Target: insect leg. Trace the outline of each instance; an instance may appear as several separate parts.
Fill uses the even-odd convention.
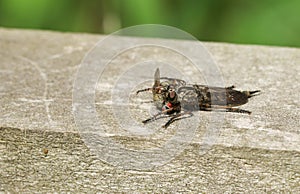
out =
[[[149,91],[153,89],[151,88],[147,88],[139,90],[136,92],[136,95],[141,92]]]
[[[224,88],[226,89],[234,89],[236,87],[233,85],[231,86]]]
[[[169,108],[171,109],[168,109],[164,111],[162,111],[158,113],[152,117],[141,122],[145,124],[151,121],[157,120],[158,118],[158,116],[162,115],[168,112],[173,110],[173,108]]]
[[[192,112],[183,112],[179,113],[170,118],[168,122],[164,125],[161,127],[166,128],[175,121],[178,120],[185,118],[187,118],[193,116]],[[186,116],[184,115],[188,115],[187,117],[183,117],[181,116]]]
[[[235,108],[226,108],[226,111],[229,112],[242,113],[249,114],[250,116],[251,112],[243,109]]]
[[[214,106],[210,108],[206,108],[204,109],[208,111],[225,110],[227,112],[243,113],[247,114],[251,114],[251,112],[249,111],[238,108],[229,107],[225,106]]]

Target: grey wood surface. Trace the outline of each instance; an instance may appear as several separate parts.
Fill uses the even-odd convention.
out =
[[[228,113],[197,112],[193,116],[201,119],[192,140],[184,143],[185,147],[167,162],[150,169],[124,169],[122,161],[116,166],[95,153],[86,141],[75,123],[72,93],[77,71],[82,60],[89,50],[104,36],[96,35],[10,29],[1,29],[0,30],[0,96],[0,191],[14,193],[85,192],[89,193],[104,192],[135,192],[142,193],[146,192],[165,193],[175,192],[214,193],[286,193],[300,193],[300,187],[300,101],[300,49],[290,48],[218,43],[203,43],[216,62],[226,85],[233,85],[242,90],[261,89],[261,95],[251,98],[249,103],[241,107],[253,111],[251,115]],[[143,149],[158,148],[176,133],[176,124],[167,129],[159,128],[166,120],[150,123],[154,130],[152,135],[137,135],[118,129],[119,125],[128,121],[117,121],[110,112],[111,103],[104,103],[101,99],[110,99],[107,92],[111,86],[99,83],[95,93],[98,116],[110,126],[103,135],[104,139],[111,139],[138,153]],[[124,52],[116,61],[121,64],[136,63],[133,52],[139,52],[140,56],[145,58],[159,55],[174,61],[168,53],[149,49]],[[210,137],[209,128],[211,114],[222,117],[222,125],[213,135],[212,142],[205,151],[205,137]],[[148,116],[146,111],[139,111],[144,107],[149,108],[150,104],[132,103],[132,119],[140,122]],[[156,40],[155,41],[169,41],[173,44],[183,45],[183,48],[190,49],[195,45],[192,41]],[[107,69],[107,75],[116,76],[119,66]],[[178,64],[185,64],[184,59],[176,58]],[[113,152],[110,158],[118,160]],[[151,79],[155,69],[148,74]],[[144,98],[152,97],[148,94],[144,94]],[[112,50],[117,45],[112,45]]]

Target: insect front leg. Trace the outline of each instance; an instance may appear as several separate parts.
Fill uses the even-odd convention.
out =
[[[136,93],[136,95],[140,93],[141,92],[143,92],[153,90],[153,88],[146,88],[144,89],[138,90]]]
[[[192,116],[194,115],[190,112],[182,112],[177,114],[173,116],[172,116],[166,124],[161,127],[166,128],[171,124],[177,120],[178,120],[191,117]],[[182,117],[185,116],[188,115],[187,117]]]
[[[158,119],[159,118],[161,118],[158,116],[166,114],[166,113],[171,111],[174,109],[172,108],[165,110],[158,113],[152,117],[141,122],[145,124],[147,123]]]

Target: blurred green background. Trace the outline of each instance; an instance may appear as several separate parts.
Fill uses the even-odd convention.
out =
[[[0,26],[5,27],[21,28],[42,29],[61,31],[84,32],[108,34],[124,27],[140,24],[152,23],[163,24],[173,26],[183,30],[191,34],[202,41],[217,41],[235,43],[285,46],[300,47],[300,1],[298,0],[182,0],[0,0]]]

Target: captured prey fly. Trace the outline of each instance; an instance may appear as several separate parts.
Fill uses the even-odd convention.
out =
[[[239,106],[247,103],[249,98],[250,98],[260,91],[259,90],[251,91],[240,91],[233,89],[236,87],[232,86],[223,88],[224,87],[213,87],[204,85],[192,84],[188,84],[183,80],[174,78],[160,77],[160,73],[159,68],[157,68],[154,77],[154,85],[150,88],[143,89],[136,92],[137,94],[141,92],[147,91],[151,91],[153,95],[153,101],[157,108],[161,110],[159,113],[150,118],[143,121],[145,124],[151,121],[158,119],[162,115],[167,115],[171,117],[167,123],[162,127],[166,128],[172,123],[177,120],[187,117],[193,116],[192,112],[199,110],[208,111],[212,111],[219,110],[229,112],[252,114],[250,113],[252,112],[234,107]]]

